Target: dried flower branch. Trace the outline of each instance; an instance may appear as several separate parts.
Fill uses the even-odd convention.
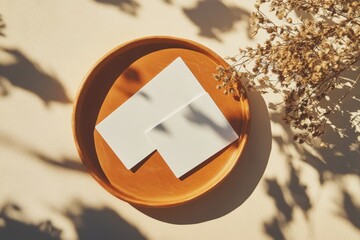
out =
[[[298,142],[312,144],[311,139],[322,136],[326,126],[331,126],[329,115],[335,111],[341,111],[339,105],[359,80],[359,77],[354,80],[345,78],[340,75],[343,71],[351,68],[360,58],[360,1],[354,0],[258,0],[254,7],[258,10],[252,13],[250,23],[254,34],[262,30],[268,32],[268,39],[263,44],[239,50],[239,54],[228,59],[233,63],[228,69],[219,66],[214,77],[219,82],[218,89],[223,89],[225,94],[241,95],[243,90],[239,86],[241,77],[245,77],[249,80],[246,84],[245,89],[256,89],[265,94],[270,90],[283,96],[282,105],[284,109],[283,120],[298,130],[294,138]],[[342,89],[346,91],[339,99],[330,101],[329,93],[335,89]],[[271,13],[275,13],[277,24],[260,10],[264,7],[269,7]],[[278,104],[272,104],[272,108],[277,108]],[[296,13],[298,18],[292,16]]]

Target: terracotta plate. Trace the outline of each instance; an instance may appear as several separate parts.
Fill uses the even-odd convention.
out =
[[[227,66],[225,61],[209,49],[191,41],[172,37],[152,37],[139,39],[120,46],[109,53],[98,62],[86,77],[79,91],[73,114],[73,128],[75,140],[81,159],[91,174],[104,188],[117,197],[130,203],[143,206],[160,207],[171,206],[185,203],[198,197],[215,187],[227,176],[238,161],[247,139],[249,127],[249,106],[246,98],[235,100],[215,88],[216,84],[212,77],[216,67],[220,65]],[[156,151],[132,170],[127,170],[95,129],[95,125],[101,121],[136,92],[177,57],[181,57],[204,88],[208,92],[240,137],[239,139],[215,155],[180,179],[176,178],[161,157]]]

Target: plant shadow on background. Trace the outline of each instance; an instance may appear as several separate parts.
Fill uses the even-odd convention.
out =
[[[52,102],[57,102],[63,104],[68,104],[72,103],[60,81],[43,70],[27,56],[18,50],[5,48],[0,47],[0,52],[10,58],[12,61],[5,63],[0,61],[0,96],[5,97],[10,94],[12,89],[16,87],[24,90],[28,93],[32,94],[39,98],[47,106]],[[9,136],[2,134],[0,136],[0,144],[9,146],[10,147],[15,147],[30,155],[35,157],[45,163],[54,166],[70,170],[81,172],[85,172],[85,170],[81,163],[65,157],[61,159],[57,159],[46,156],[26,146]],[[5,28],[5,24],[0,14],[0,36],[6,36],[3,32]]]
[[[127,222],[117,213],[113,210],[107,207],[98,208],[94,208],[86,206],[78,202],[74,202],[71,206],[71,208],[67,209],[64,214],[66,216],[72,221],[75,227],[79,240],[98,239],[126,239],[143,240],[147,239],[134,227]]]
[[[0,16],[0,37],[4,37],[5,35],[5,33],[3,32],[6,26],[4,22],[1,13]]]
[[[222,32],[223,33],[230,32],[235,30],[235,24],[240,21],[249,22],[250,13],[244,9],[237,6],[229,6],[225,4],[219,0],[200,0],[195,7],[191,8],[183,8],[184,13],[199,29],[199,35],[205,37],[209,38],[214,39],[220,42],[222,41],[220,36]],[[249,38],[251,37],[250,30],[248,25],[247,33]]]
[[[21,220],[22,216],[22,209],[18,205],[11,203],[5,203],[0,209],[0,239],[5,239],[3,240],[12,239],[22,240],[29,239],[57,240],[60,239],[61,231],[54,226],[50,221],[46,221],[35,224],[31,223]]]
[[[70,220],[74,227],[78,240],[106,239],[125,239],[144,240],[146,239],[137,229],[127,222],[113,210],[107,207],[95,208],[86,206],[78,202],[74,202],[62,214]],[[31,239],[54,240],[61,240],[62,230],[56,227],[49,219],[38,223],[27,222],[24,218],[24,214],[20,206],[12,203],[5,203],[0,210],[0,239],[13,239],[20,240]]]
[[[138,14],[139,9],[140,11],[141,6],[137,0],[94,0],[95,2],[103,4],[108,5],[119,8],[119,10],[125,13],[133,16],[137,16]],[[162,0],[162,2],[166,4],[171,5],[173,4],[173,1],[171,0]]]
[[[199,36],[216,40],[222,43],[221,34],[234,31],[236,30],[236,24],[239,22],[243,22],[247,23],[247,28],[246,30],[248,38],[252,38],[250,31],[250,27],[249,23],[250,13],[246,10],[235,5],[229,5],[224,3],[220,0],[201,0],[196,2],[196,6],[187,8],[181,8],[184,14],[199,30]],[[141,6],[139,2],[135,0],[94,0],[95,2],[108,5],[119,8],[120,11],[133,16],[137,16]],[[172,0],[163,0],[162,2],[166,4],[176,6]]]
[[[96,2],[103,4],[112,5],[110,6],[118,7],[120,11],[133,16],[137,16],[138,12],[138,11],[140,8],[140,4],[135,0],[93,0]]]
[[[296,150],[302,157],[300,161],[304,162],[314,168],[317,172],[319,177],[318,181],[321,187],[330,182],[335,184],[338,188],[338,197],[343,200],[337,202],[337,212],[333,212],[332,214],[341,218],[356,229],[360,230],[360,198],[354,194],[350,194],[345,184],[341,179],[345,176],[353,176],[360,184],[360,116],[359,107],[360,85],[358,81],[350,94],[338,105],[342,111],[336,111],[330,115],[330,120],[331,124],[327,125],[323,140],[331,145],[327,148],[321,147],[310,148],[299,144],[292,140],[295,134],[291,128],[282,121],[282,113],[272,113],[271,118],[274,123],[280,124],[286,133],[285,137],[277,136],[273,137],[283,155],[288,157],[288,182],[284,184],[280,184],[276,179],[266,179],[265,184],[268,190],[268,194],[272,199],[278,211],[276,215],[263,224],[263,229],[266,234],[273,239],[287,239],[286,232],[290,223],[294,220],[293,215],[294,209],[299,209],[310,226],[308,215],[309,210],[313,208],[315,203],[316,199],[311,200],[306,190],[307,186],[300,181],[299,174],[300,169],[296,169],[293,164],[297,161],[292,156],[288,154],[288,150],[292,148]],[[344,88],[342,89],[335,89],[325,104],[336,103],[350,88]],[[349,80],[357,81],[360,73],[359,69],[352,71],[346,71],[342,74]],[[285,198],[286,192],[291,197]],[[331,202],[337,199],[330,199]]]
[[[52,157],[42,153],[37,150],[33,149],[19,141],[9,136],[4,133],[0,133],[0,146],[10,148],[14,148],[18,151],[20,151],[28,155],[28,156],[36,158],[39,161],[49,166],[64,170],[68,170],[73,171],[79,173],[87,173],[85,168],[79,159],[75,159],[63,156],[59,158],[60,157]]]
[[[46,164],[51,166],[56,167],[61,169],[74,171],[78,173],[87,173],[87,172],[83,164],[78,160],[70,159],[72,158],[63,157],[59,159],[55,159],[50,157],[43,154],[34,152],[33,154],[37,157],[37,159]]]
[[[338,213],[339,216],[347,220],[348,220],[351,225],[359,230],[360,230],[360,204],[355,204],[352,196],[345,190],[343,190],[342,195],[343,195],[342,202],[338,204],[342,207]]]
[[[67,95],[65,90],[60,81],[44,71],[35,63],[29,58],[17,49],[0,48],[3,54],[7,55],[16,61],[8,63],[0,63],[0,93],[4,96],[8,95],[11,88],[13,86],[23,89],[35,95],[43,101],[46,106],[51,102],[57,102],[67,104],[72,103]]]

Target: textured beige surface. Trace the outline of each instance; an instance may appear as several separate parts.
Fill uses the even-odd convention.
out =
[[[201,1],[159,0],[58,0],[0,0],[0,13],[6,26],[0,30],[5,36],[0,37],[0,207],[0,239],[39,239],[44,228],[44,222],[49,220],[54,226],[62,231],[60,239],[251,239],[360,239],[360,207],[359,150],[349,151],[350,144],[360,140],[349,128],[349,140],[333,139],[339,143],[334,150],[310,150],[294,145],[286,128],[280,124],[278,114],[271,112],[271,133],[265,105],[261,97],[255,94],[251,96],[253,114],[251,139],[239,167],[215,193],[205,197],[201,203],[179,209],[157,210],[137,209],[113,197],[102,189],[83,169],[74,146],[71,129],[71,102],[84,75],[101,56],[117,45],[136,38],[151,35],[169,35],[191,39],[203,44],[223,56],[235,53],[237,48],[256,43],[262,38],[249,39],[247,35],[247,13],[252,10],[252,2],[205,0]],[[265,96],[266,103],[274,100],[274,96]],[[10,207],[15,204],[21,209]]]

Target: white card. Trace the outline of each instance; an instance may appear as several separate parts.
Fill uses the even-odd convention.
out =
[[[156,149],[149,143],[144,134],[148,130],[154,127],[167,117],[177,110],[185,106],[194,99],[205,92],[202,87],[181,58],[177,58],[135,94],[96,126],[97,130],[117,156],[128,169],[130,169],[140,162]]]
[[[206,92],[192,102],[166,119],[160,124],[146,133],[149,140],[158,151],[178,179],[179,178],[198,165],[237,139],[238,136],[220,110],[210,96]]]

